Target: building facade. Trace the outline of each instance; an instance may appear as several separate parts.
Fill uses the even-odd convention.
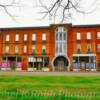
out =
[[[34,70],[53,71],[96,71],[100,66],[100,25],[75,25],[75,26],[71,24],[51,24],[50,26],[46,27],[38,27],[10,28],[1,28],[0,31],[0,69],[3,70],[8,70],[12,69],[21,70]]]

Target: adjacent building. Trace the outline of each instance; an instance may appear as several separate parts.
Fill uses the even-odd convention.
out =
[[[10,70],[8,69],[25,70],[34,70],[53,71],[96,71],[100,66],[100,25],[82,25],[62,24],[51,24],[50,26],[44,27],[33,27],[13,28],[1,28],[0,31],[0,67],[2,70],[5,69]]]

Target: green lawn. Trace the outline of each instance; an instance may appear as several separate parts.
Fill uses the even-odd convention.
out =
[[[88,100],[100,100],[100,77],[98,76],[31,76],[11,75],[3,75],[1,76],[0,77],[0,100]]]

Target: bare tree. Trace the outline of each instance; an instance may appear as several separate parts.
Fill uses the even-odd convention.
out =
[[[5,12],[12,20],[16,21],[15,17],[17,16],[13,15],[9,9],[15,7],[21,7],[20,4],[20,0],[15,1],[17,0],[9,0],[7,1],[3,0],[5,1],[1,0],[0,3],[0,12],[1,10],[5,11]],[[4,2],[1,2],[2,1]],[[6,2],[8,3],[5,3]]]
[[[62,23],[64,20],[74,17],[73,16],[74,11],[76,13],[78,13],[87,14],[92,12],[96,10],[96,6],[92,9],[90,10],[92,11],[88,11],[88,8],[87,11],[85,10],[83,6],[84,4],[82,6],[82,1],[84,0],[57,0],[51,1],[53,2],[49,5],[45,5],[43,2],[43,0],[39,0],[39,2],[42,8],[44,8],[44,11],[40,13],[44,14],[43,15],[43,19],[44,18],[49,15],[51,18],[53,16],[55,18],[59,16],[62,18],[60,18]],[[93,0],[95,1],[92,0],[93,1],[93,5],[90,6],[93,6],[98,3],[96,2],[99,0]],[[91,0],[89,1],[91,2]],[[85,2],[87,2],[86,0]]]

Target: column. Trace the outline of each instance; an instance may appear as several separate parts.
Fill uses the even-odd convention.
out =
[[[33,70],[34,68],[34,60],[35,58],[33,56]]]
[[[17,55],[16,58],[16,69],[18,67],[17,64]]]
[[[42,61],[43,63],[43,69],[44,67],[44,56]]]
[[[79,68],[79,55],[78,57],[78,70]]]
[[[93,61],[94,65],[94,69],[96,69],[96,59],[95,55]]]
[[[6,56],[6,64],[7,64],[6,68],[8,68],[8,56]]]
[[[91,66],[91,60],[89,55],[89,69],[92,69],[90,68]]]

